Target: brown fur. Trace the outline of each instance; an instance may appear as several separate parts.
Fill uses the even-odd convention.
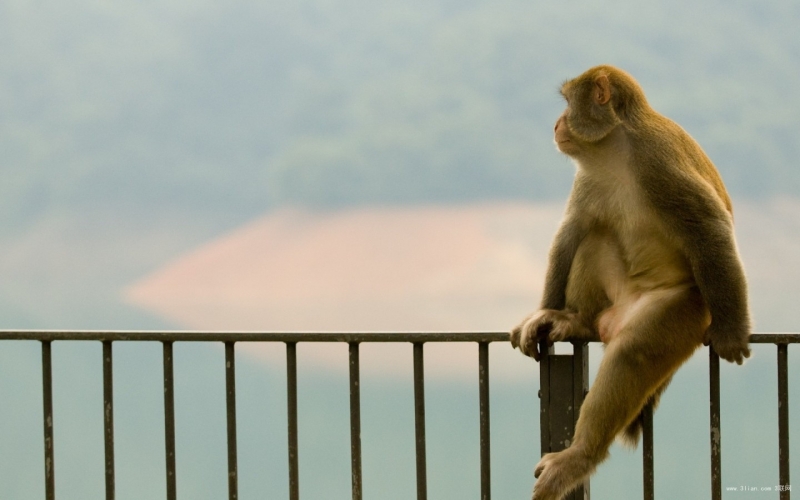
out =
[[[557,500],[582,483],[608,454],[608,448],[616,436],[635,447],[642,429],[641,410],[648,401],[656,403],[674,373],[702,343],[710,343],[722,358],[740,364],[751,354],[748,345],[750,329],[746,282],[734,240],[731,202],[716,168],[697,143],[682,128],[650,107],[639,84],[629,74],[610,66],[597,66],[561,86],[568,106],[554,127],[557,148],[572,158],[578,167],[564,219],[552,245],[541,307],[510,332],[512,346],[539,360],[538,342],[577,339],[602,340],[607,346],[595,381],[582,406],[572,445],[564,451],[545,455],[536,468],[535,500]]]

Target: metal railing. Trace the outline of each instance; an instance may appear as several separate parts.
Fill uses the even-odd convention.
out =
[[[779,485],[787,488],[781,490],[779,496],[780,500],[790,500],[789,447],[789,412],[788,389],[788,343],[800,343],[800,333],[787,333],[785,334],[753,334],[750,339],[750,344],[774,344],[777,348],[778,405],[779,453]],[[719,357],[713,350],[709,348],[710,402],[710,424],[712,500],[722,500],[721,438],[720,415],[720,384]],[[650,491],[645,490],[645,500],[651,500],[655,498],[651,485]],[[649,465],[652,472],[652,456]]]
[[[235,342],[278,342],[286,345],[288,430],[289,500],[299,500],[297,385],[297,360],[296,347],[298,342],[333,342],[349,344],[349,363],[352,499],[362,500],[362,488],[359,347],[361,343],[386,342],[413,344],[413,361],[417,500],[427,500],[424,377],[424,344],[431,342],[469,342],[478,344],[480,456],[481,500],[491,500],[490,473],[489,343],[508,340],[507,332],[427,333],[281,333],[170,331],[102,331],[0,330],[0,340],[23,340],[40,341],[42,349],[45,471],[45,499],[55,500],[51,343],[55,341],[100,341],[103,347],[103,387],[106,500],[115,499],[113,384],[113,343],[124,341],[147,341],[163,343],[164,411],[167,500],[176,500],[175,419],[174,406],[173,343],[178,342],[221,342],[225,345],[228,473],[229,500],[238,499],[235,364]],[[588,354],[585,344],[575,342],[572,356],[548,354],[540,365],[542,451],[559,451],[552,443],[569,441],[552,437],[550,428],[568,429],[566,437],[570,439],[587,384]],[[750,341],[755,344],[773,344],[777,345],[779,437],[779,482],[789,486],[788,343],[800,343],[800,333],[787,334],[753,334]],[[711,487],[713,500],[722,500],[721,471],[720,395],[719,358],[710,348]],[[643,431],[644,499],[654,499],[653,438],[652,411],[646,411]],[[588,484],[569,498],[589,498]],[[780,500],[790,499],[790,491],[780,491]],[[568,411],[554,411],[559,404]]]

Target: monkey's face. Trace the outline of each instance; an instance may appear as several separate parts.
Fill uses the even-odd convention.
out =
[[[568,109],[558,119],[554,128],[554,141],[558,150],[567,155],[577,155],[581,150],[582,142],[570,132],[567,122]]]

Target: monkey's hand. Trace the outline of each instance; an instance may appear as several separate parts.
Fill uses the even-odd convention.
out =
[[[734,362],[741,366],[745,358],[749,358],[751,354],[749,346],[749,328],[744,328],[739,331],[735,329],[727,329],[723,331],[714,330],[713,325],[705,332],[704,345],[711,345],[716,353],[722,358],[729,362]]]
[[[559,310],[547,309],[541,309],[530,315],[510,332],[510,340],[513,348],[519,348],[523,354],[530,356],[539,362],[541,355],[538,348],[539,341],[546,341],[550,347],[555,342],[578,337],[586,337],[588,333],[576,313]]]

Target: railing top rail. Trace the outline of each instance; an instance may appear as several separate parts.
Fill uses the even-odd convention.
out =
[[[0,340],[30,340],[53,341],[63,340],[78,341],[162,341],[229,342],[394,342],[495,342],[508,340],[508,332],[354,332],[279,332],[257,331],[214,331],[162,330],[0,330]],[[767,344],[781,344],[800,343],[800,333],[753,333],[750,338],[750,343]]]
[[[146,330],[142,331],[126,330],[0,330],[0,340],[43,340],[48,341],[65,340],[122,341],[186,341],[205,342],[210,341],[233,342],[399,342],[491,342],[508,341],[508,332],[278,332],[256,331],[166,331]]]

